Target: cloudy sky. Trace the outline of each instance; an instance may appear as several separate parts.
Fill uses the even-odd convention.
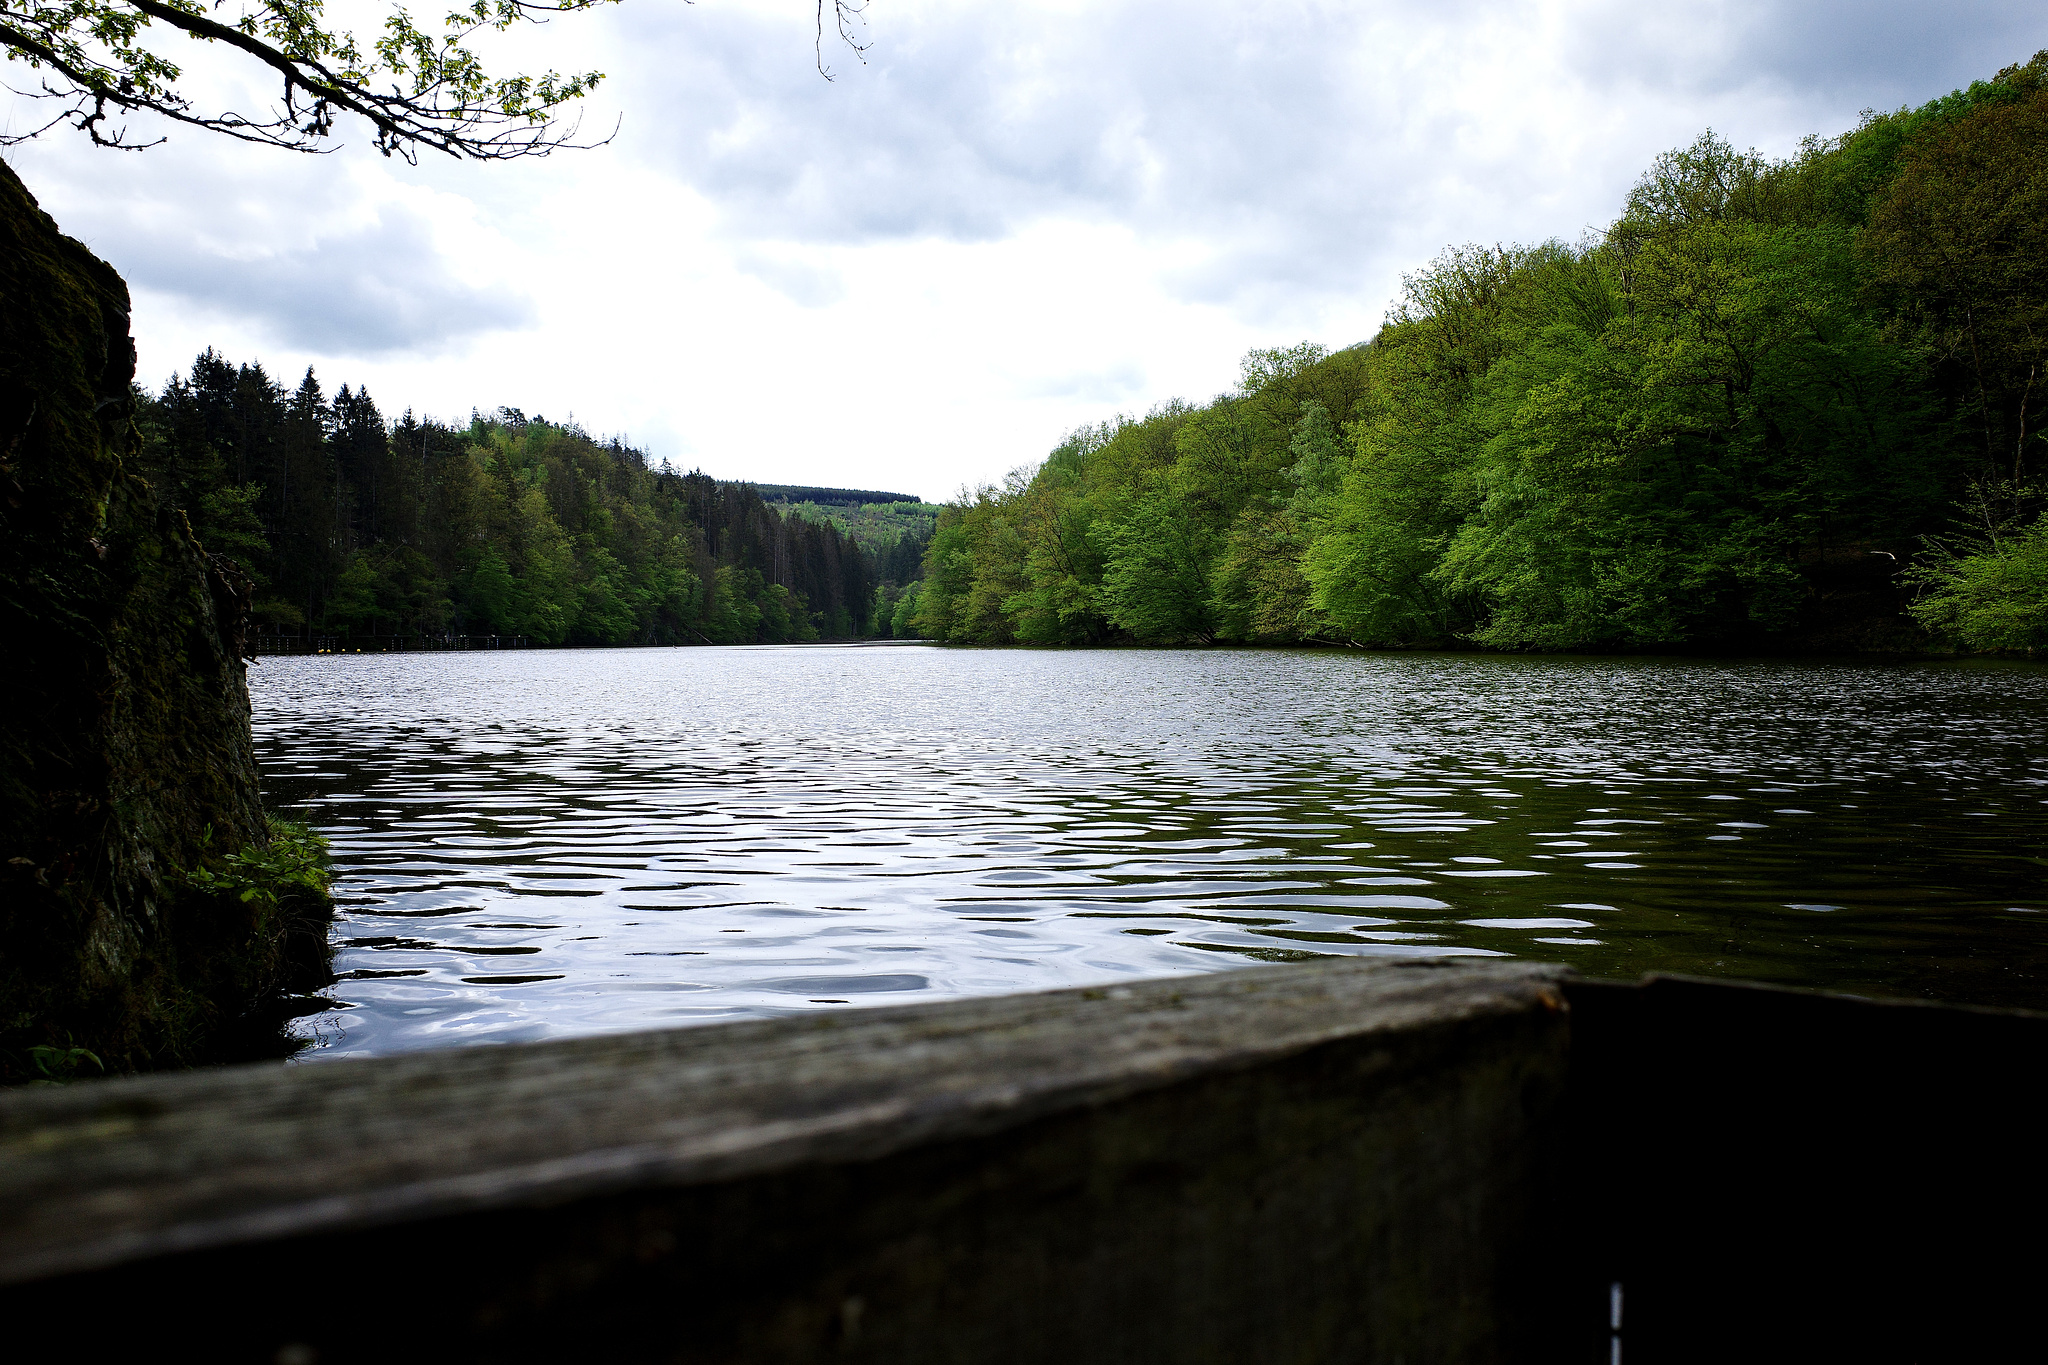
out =
[[[632,438],[655,456],[722,477],[889,488],[936,499],[1040,457],[1075,425],[1229,388],[1246,349],[1313,340],[1338,348],[1372,335],[1405,272],[1453,242],[1572,239],[1605,223],[1649,158],[1712,127],[1739,145],[1785,155],[1804,134],[1848,129],[1862,109],[1917,104],[2048,46],[2039,0],[1354,0],[1344,4],[1129,0],[872,0],[866,58],[826,48],[831,83],[816,73],[807,0],[628,0],[514,39],[499,50],[507,67],[599,68],[609,74],[583,125],[619,133],[605,148],[504,165],[384,161],[355,127],[334,156],[299,157],[181,130],[147,153],[104,152],[59,132],[6,155],[48,210],[131,281],[143,381],[155,387],[208,344],[293,379],[311,364],[327,385],[366,384],[382,407],[459,419],[503,404]],[[251,73],[200,49],[193,79],[242,108],[267,102]],[[0,92],[0,127],[29,127],[37,110]],[[331,11],[375,24],[378,5]],[[181,61],[196,45],[164,40]]]

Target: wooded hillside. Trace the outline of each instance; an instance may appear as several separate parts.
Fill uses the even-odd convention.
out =
[[[389,424],[366,392],[343,386],[330,402],[311,371],[289,392],[256,364],[233,365],[209,349],[156,396],[138,393],[143,467],[162,499],[185,511],[206,548],[236,557],[256,583],[254,618],[268,634],[334,633],[352,639],[385,635],[519,635],[543,644],[744,643],[854,637],[868,630],[876,581],[872,557],[832,525],[779,515],[753,488],[655,466],[626,443],[505,408],[457,427],[406,415]]]
[[[1690,647],[1919,648],[1932,637],[1980,649],[2048,647],[2048,518],[2043,518],[2043,411],[2048,408],[2048,53],[1924,107],[1875,116],[1782,162],[1739,151],[1711,133],[1656,160],[1607,231],[1579,242],[1453,247],[1405,280],[1402,298],[1370,343],[1333,353],[1313,344],[1249,354],[1238,388],[1201,405],[1178,402],[1076,431],[1043,461],[950,506],[939,520],[905,624],[944,641],[1348,641],[1378,646],[1470,644],[1506,649]]]

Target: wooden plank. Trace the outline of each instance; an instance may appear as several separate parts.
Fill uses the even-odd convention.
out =
[[[1507,963],[1423,965],[1326,962],[1169,981],[565,1043],[173,1077],[7,1097],[0,1109],[0,1243],[14,1269],[0,1312],[93,1324],[97,1349],[131,1355],[191,1340],[219,1360],[598,1359],[758,1365],[815,1360],[1048,1365],[1085,1361],[1504,1361],[1527,1339],[1544,1276],[1543,1209],[1563,1107],[1569,1027],[1558,969]]]
[[[14,1092],[0,1098],[0,1283],[20,1282],[176,1252],[649,1188],[700,1185],[823,1163],[868,1161],[931,1144],[977,1137],[1199,1078],[1244,1071],[1339,1041],[1372,1043],[1484,1017],[1560,1013],[1562,969],[1518,963],[1382,963],[1354,961],[1257,968],[1210,976],[641,1034],[293,1066],[259,1066]]]

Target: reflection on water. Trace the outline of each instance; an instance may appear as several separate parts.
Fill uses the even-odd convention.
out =
[[[810,646],[265,659],[251,674],[269,799],[298,810],[332,838],[340,873],[338,1009],[300,1021],[325,1056],[504,1041],[1198,971],[1309,954],[1531,956],[1614,976],[1666,969],[1987,1003],[2047,1006],[2048,669],[2022,664],[1837,665],[1262,651],[1049,651]]]

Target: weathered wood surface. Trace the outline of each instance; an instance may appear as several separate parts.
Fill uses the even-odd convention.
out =
[[[1524,964],[1382,964],[1356,961],[1253,969],[1205,977],[650,1033],[297,1066],[248,1067],[0,1094],[0,1283],[32,1280],[172,1253],[661,1187],[704,1185],[800,1167],[873,1161],[895,1153],[1011,1130],[1051,1115],[1099,1108],[1135,1094],[1244,1071],[1340,1042],[1382,1051],[1476,1021],[1528,1020],[1562,1063],[1562,969]]]
[[[2048,1118],[2048,1017],[1666,978],[1606,984],[1519,962],[1379,964],[1352,960],[1084,990],[352,1063],[245,1068],[0,1095],[0,1314],[91,1326],[98,1354],[122,1359],[192,1342],[216,1360],[593,1359],[760,1365],[825,1359],[886,1365],[1599,1360],[1625,1340],[1629,1359],[2025,1359],[2033,1341],[2048,1174],[2033,1154]],[[1627,1328],[1609,1329],[1614,1285],[1625,1287]]]

